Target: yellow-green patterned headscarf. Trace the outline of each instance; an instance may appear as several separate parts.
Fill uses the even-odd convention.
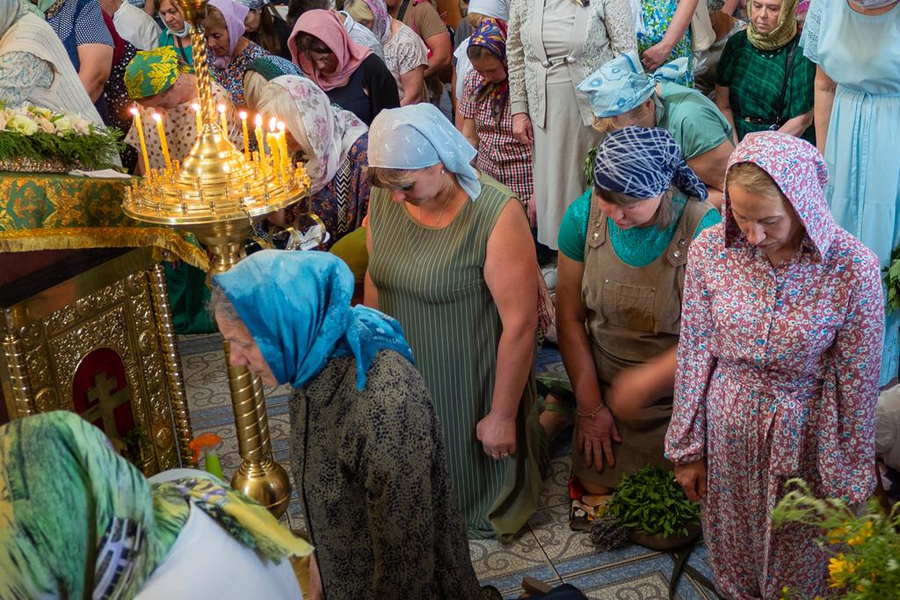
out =
[[[170,88],[175,82],[180,74],[190,71],[190,67],[179,61],[178,55],[173,46],[161,46],[153,50],[137,52],[133,59],[127,65],[124,79],[125,85],[130,97],[136,100],[156,95]]]

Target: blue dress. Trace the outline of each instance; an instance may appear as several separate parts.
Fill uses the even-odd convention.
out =
[[[837,85],[829,126],[825,154],[830,173],[828,200],[837,223],[859,239],[878,256],[882,267],[889,266],[891,250],[900,243],[900,152],[900,3],[882,15],[863,15],[852,10],[845,0],[813,0],[804,28],[801,40],[805,56],[818,65]],[[898,374],[900,311],[887,317],[880,382],[882,386]]]

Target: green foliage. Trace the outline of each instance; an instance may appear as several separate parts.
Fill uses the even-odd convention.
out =
[[[900,307],[900,245],[892,250],[890,266],[883,269],[884,275],[884,281],[887,287],[887,309],[891,313]]]
[[[617,487],[605,510],[612,516],[618,518],[625,527],[640,529],[649,534],[661,534],[665,536],[688,535],[688,525],[700,522],[700,505],[689,501],[671,472],[660,467],[646,466],[633,475],[624,477]]]
[[[860,515],[842,500],[833,498],[816,498],[801,479],[791,479],[786,484],[786,489],[792,489],[773,510],[773,524],[777,528],[793,522],[820,528],[824,534],[818,543],[832,552],[828,565],[829,585],[839,597],[851,600],[880,600],[897,597],[900,589],[900,535],[897,531],[900,526],[900,517],[895,510],[885,516],[876,500],[870,500],[867,513]],[[784,600],[802,599],[802,595],[786,587],[781,593]]]
[[[0,160],[13,160],[19,158],[29,158],[33,160],[59,160],[67,165],[84,167],[89,170],[108,168],[113,164],[107,158],[117,154],[125,147],[119,140],[121,133],[112,129],[106,129],[84,136],[72,133],[65,136],[41,132],[28,135],[11,131],[0,131]]]

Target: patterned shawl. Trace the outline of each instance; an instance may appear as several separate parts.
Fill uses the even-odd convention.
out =
[[[593,183],[596,188],[624,194],[633,198],[646,199],[662,195],[673,184],[688,196],[705,200],[708,195],[706,187],[684,160],[680,147],[673,137],[666,131],[658,128],[626,127],[608,135],[598,147],[593,170]]]
[[[797,20],[796,16],[798,0],[782,0],[782,7],[777,25],[771,32],[764,34],[756,30],[753,19],[753,1],[747,3],[748,18],[749,24],[747,30],[747,36],[751,44],[756,48],[763,51],[773,51],[782,47],[794,39],[797,33]]]
[[[392,19],[389,14],[384,0],[362,0],[369,8],[374,16],[374,21],[371,29],[376,38],[380,41],[382,45],[386,44],[389,40],[391,36],[391,25]]]
[[[825,194],[829,176],[824,160],[815,147],[806,141],[788,134],[776,132],[759,132],[749,134],[742,140],[730,157],[728,169],[737,164],[748,162],[757,165],[773,179],[796,212],[806,231],[806,235],[821,259],[829,248],[838,228],[829,208]],[[722,208],[725,222],[725,247],[734,245],[743,235],[731,211],[727,188]]]
[[[354,276],[342,260],[327,252],[295,252],[264,250],[252,254],[227,272],[214,276],[214,282],[221,287],[258,345],[263,357],[278,382],[300,388],[320,373],[331,359],[346,356],[354,356],[357,366],[357,390],[364,390],[368,369],[377,352],[384,349],[394,350],[412,363],[413,358],[399,322],[376,310],[362,306],[351,307],[350,302],[354,287]]]
[[[486,48],[499,59],[508,73],[508,68],[506,58],[506,24],[493,18],[485,18],[469,38],[469,47],[482,47]],[[501,82],[489,82],[483,80],[476,89],[470,100],[477,103],[486,99],[490,101],[491,115],[495,123],[499,124],[502,119],[503,113],[507,103],[509,87],[508,77]]]
[[[282,115],[291,134],[303,150],[306,172],[311,177],[313,195],[331,182],[355,142],[368,131],[366,125],[352,113],[333,105],[323,91],[307,78],[288,75],[275,78],[270,83],[284,88],[292,98],[297,111],[290,115]],[[273,112],[265,98],[257,109],[262,113]]]
[[[136,100],[153,96],[170,88],[182,73],[190,72],[191,68],[180,62],[178,54],[173,46],[161,46],[153,50],[147,51],[138,51],[126,67],[124,78],[125,87],[130,97]]]

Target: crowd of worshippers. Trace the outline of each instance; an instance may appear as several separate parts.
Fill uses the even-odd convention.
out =
[[[311,178],[310,198],[257,222],[254,235],[268,246],[213,280],[213,315],[231,348],[231,364],[248,366],[266,385],[291,384],[291,465],[315,547],[310,598],[491,598],[497,590],[478,588],[465,539],[514,539],[538,508],[551,438],[573,425],[569,523],[584,530],[622,478],[649,464],[670,468],[690,499],[701,503],[704,537],[717,589],[723,598],[775,598],[786,585],[806,597],[827,594],[828,556],[813,528],[773,529],[771,513],[790,477],[802,477],[817,496],[862,503],[876,486],[876,401],[898,376],[900,312],[887,312],[881,272],[900,242],[900,9],[893,0],[471,0],[454,32],[430,0],[346,0],[339,8],[292,1],[286,12],[261,0],[209,0],[203,20],[216,104],[225,104],[232,125],[239,109],[278,117],[286,124],[288,150]],[[0,88],[7,103],[30,102],[121,128],[129,147],[121,156],[124,168],[142,174],[129,107],[163,114],[171,159],[184,160],[197,136],[191,27],[176,0],[0,0]],[[538,394],[534,362],[539,344],[558,344],[569,382]],[[66,579],[70,598],[88,584],[77,567],[64,573],[36,572],[30,583],[7,584],[21,598]],[[896,398],[878,414],[878,450],[900,467]],[[158,553],[138,560],[128,584],[138,591],[166,555]],[[163,167],[156,131],[146,130],[150,169]],[[27,528],[4,538],[0,560],[30,536]],[[170,269],[170,292],[199,283]],[[145,484],[134,496],[145,515],[151,493]],[[128,518],[133,507],[109,506],[113,518]],[[310,210],[325,226],[310,238]],[[291,554],[287,542],[270,547],[272,557]],[[311,251],[285,250],[296,235]],[[10,424],[3,434],[24,441],[26,434]],[[233,126],[226,134],[241,148],[241,130]],[[271,536],[259,524],[251,539]]]

